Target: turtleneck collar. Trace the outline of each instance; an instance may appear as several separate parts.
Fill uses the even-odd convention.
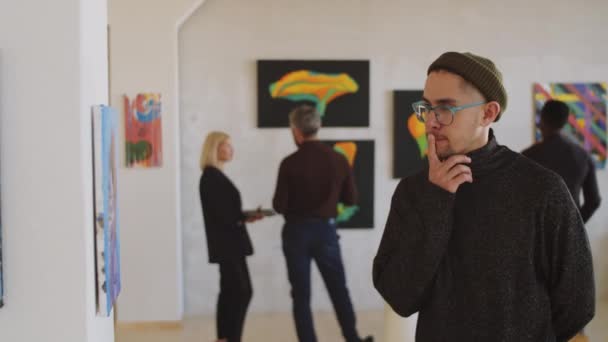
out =
[[[466,155],[472,159],[470,165],[474,179],[493,172],[504,166],[507,154],[503,153],[507,150],[499,145],[498,144],[492,129],[490,129],[488,143],[484,146],[478,149],[468,153]]]

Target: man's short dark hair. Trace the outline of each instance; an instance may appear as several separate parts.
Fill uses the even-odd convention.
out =
[[[289,117],[290,125],[299,129],[306,138],[316,135],[321,126],[321,118],[319,112],[313,106],[307,105],[299,105],[290,112]]]
[[[541,120],[546,127],[551,129],[558,130],[562,129],[565,125],[567,123],[570,110],[566,103],[558,100],[550,100],[546,102],[541,111]]]

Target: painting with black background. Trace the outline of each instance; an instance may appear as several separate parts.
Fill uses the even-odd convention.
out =
[[[258,127],[264,128],[281,127],[289,127],[288,113],[299,104],[307,104],[315,106],[321,114],[324,127],[369,127],[369,61],[353,60],[336,61],[322,60],[261,60],[257,62],[258,106]]]
[[[394,92],[394,134],[393,139],[394,143],[393,154],[393,178],[404,178],[418,172],[424,168],[428,161],[426,156],[427,150],[427,140],[424,125],[417,119],[412,107],[412,103],[422,100],[423,90],[398,90]]]
[[[374,141],[370,140],[323,140],[322,142],[333,148],[337,152],[343,155],[347,160],[352,169],[359,197],[358,203],[354,206],[345,206],[342,204],[338,204],[338,216],[337,218],[338,228],[374,228]]]

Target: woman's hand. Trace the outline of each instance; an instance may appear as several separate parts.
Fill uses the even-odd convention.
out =
[[[248,216],[245,221],[248,223],[250,223],[263,219],[263,215],[258,213],[259,214],[251,215],[253,216]]]
[[[262,219],[264,218],[264,215],[262,213],[261,207],[258,207],[256,212],[253,214],[247,217],[246,220],[247,223],[251,223]]]

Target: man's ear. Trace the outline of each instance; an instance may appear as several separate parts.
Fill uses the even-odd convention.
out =
[[[495,121],[498,116],[500,113],[501,109],[500,104],[496,101],[491,101],[485,105],[484,112],[481,124],[482,126],[486,127]]]
[[[294,137],[295,141],[299,143],[301,139],[302,135],[298,128],[294,127],[296,126],[291,126],[292,133]]]

